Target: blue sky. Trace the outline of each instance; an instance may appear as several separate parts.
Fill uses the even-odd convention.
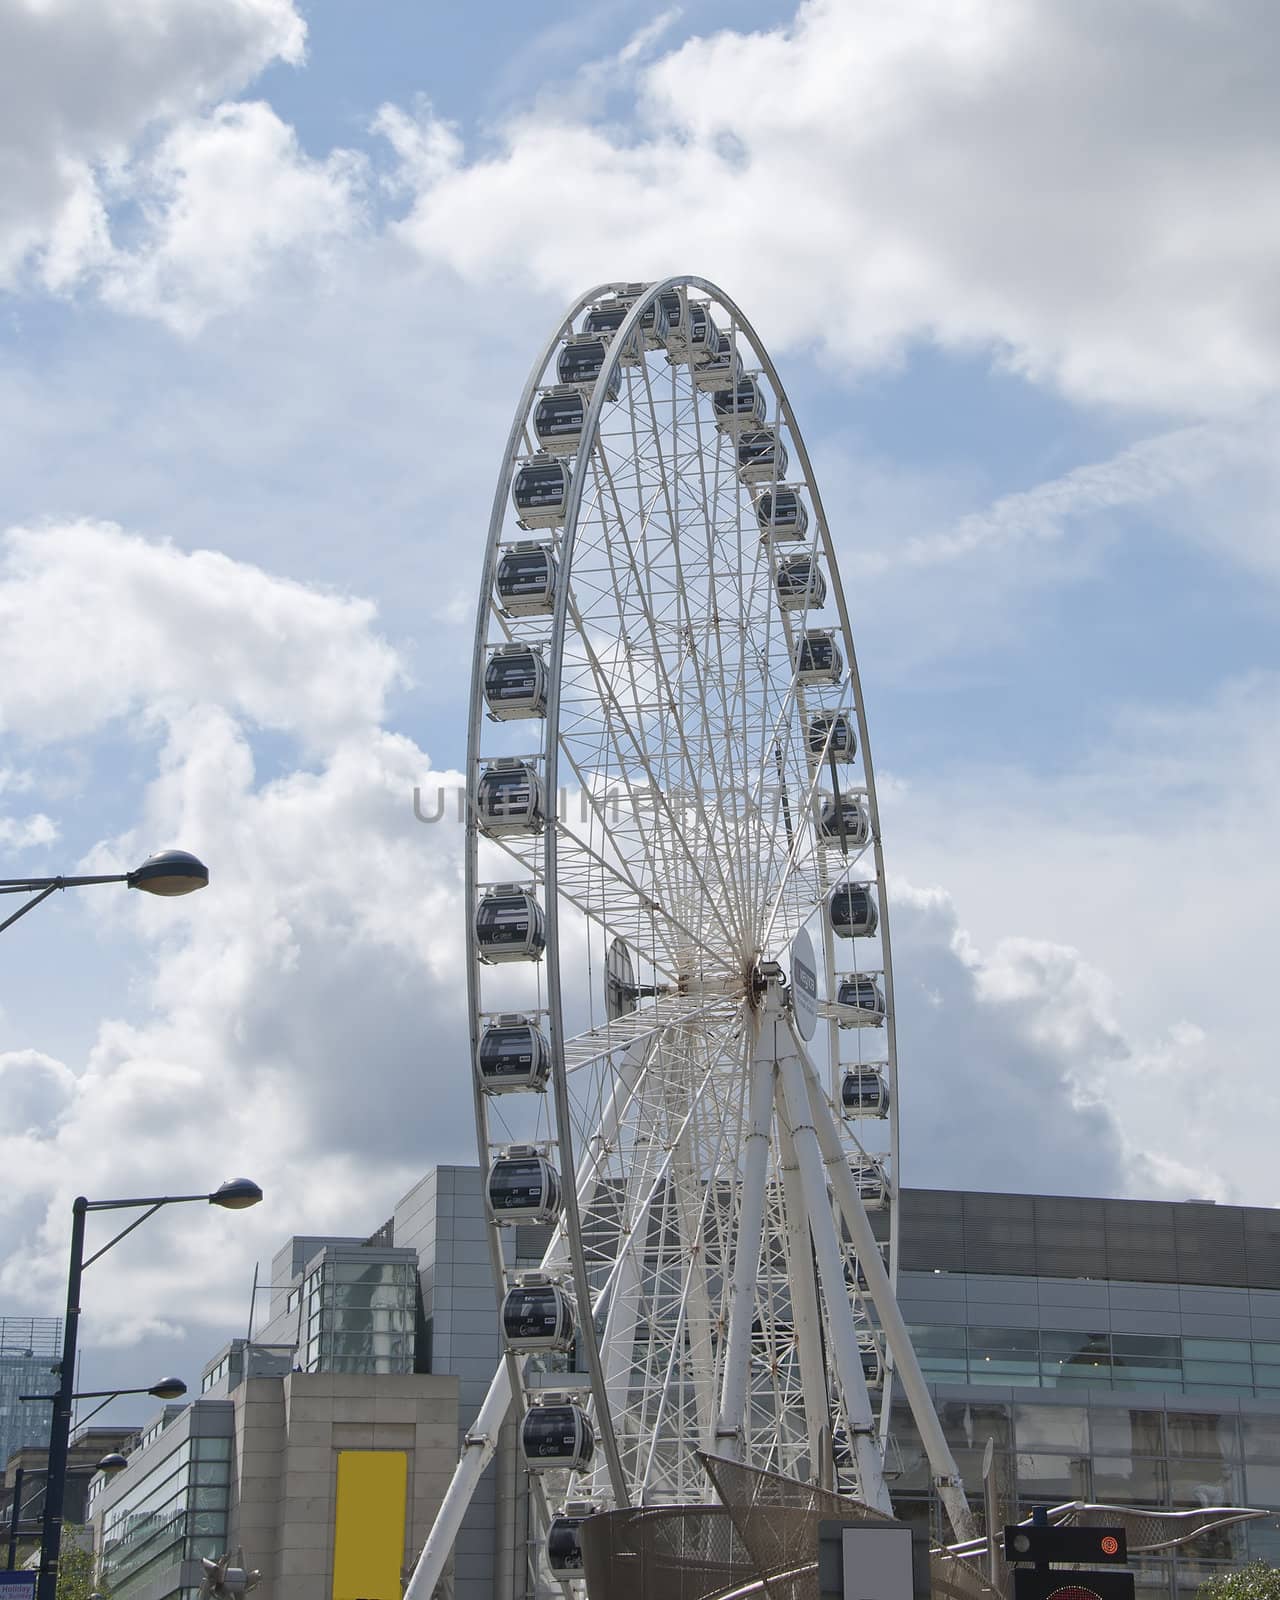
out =
[[[251,1264],[290,1232],[372,1228],[430,1160],[470,1158],[469,1093],[458,992],[459,840],[412,822],[412,784],[460,766],[477,565],[499,451],[527,366],[565,302],[592,280],[689,271],[720,281],[762,328],[803,424],[840,551],[874,737],[896,911],[908,1181],[1275,1201],[1269,991],[1276,879],[1277,543],[1275,246],[1277,22],[1261,0],[1214,15],[1162,0],[1127,8],[1065,0],[643,5],[494,6],[461,14],[401,1],[157,0],[150,29],[136,0],[106,0],[77,16],[0,0],[13,48],[0,152],[0,844],[13,875],[121,864],[175,842],[209,857],[214,887],[172,907],[66,895],[6,934],[0,1002],[0,1078],[20,1111],[0,1137],[8,1178],[0,1309],[44,1314],[57,1298],[70,1196],[245,1170],[265,1182],[272,1204],[217,1231],[218,1281],[200,1264],[211,1221],[175,1216],[106,1276],[90,1320],[105,1373],[174,1348],[195,1362],[242,1318]],[[1000,1130],[1010,1094],[1033,1120],[1016,1153]]]

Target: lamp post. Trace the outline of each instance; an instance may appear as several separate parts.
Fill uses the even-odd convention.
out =
[[[0,933],[59,889],[105,884],[124,883],[130,887],[163,897],[180,896],[208,886],[209,869],[194,855],[182,850],[168,850],[148,857],[137,869],[123,874],[0,880],[0,894],[30,893],[33,897],[0,924]]]
[[[236,1211],[257,1204],[262,1198],[262,1189],[246,1177],[224,1182],[213,1193],[91,1201],[80,1195],[73,1203],[73,1220],[59,1389],[53,1400],[37,1600],[56,1600],[57,1572],[60,1552],[68,1450],[70,1437],[82,1272],[163,1206],[179,1203],[205,1202]],[[86,1259],[84,1255],[85,1224],[88,1212],[133,1209],[143,1212]],[[143,1392],[159,1392],[156,1387]]]

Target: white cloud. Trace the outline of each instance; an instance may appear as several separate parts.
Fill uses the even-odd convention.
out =
[[[593,279],[695,271],[722,281],[777,344],[815,341],[844,363],[879,366],[922,338],[955,350],[991,349],[1006,366],[1078,398],[1194,414],[1235,405],[1275,389],[1280,357],[1272,284],[1280,215],[1257,200],[1280,184],[1280,155],[1271,118],[1277,34],[1259,5],[1224,12],[1151,0],[1132,11],[1075,0],[1013,0],[999,8],[974,0],[905,8],[888,0],[808,0],[788,27],[690,40],[636,73],[637,121],[619,128],[545,101],[505,125],[498,154],[466,160],[427,111],[416,144],[433,152],[403,230],[421,251],[471,277],[532,284],[567,295]],[[411,142],[394,115],[382,120],[403,151]]]
[[[1179,428],[1145,438],[1102,461],[1088,463],[1027,490],[1001,496],[985,510],[964,515],[944,532],[909,537],[892,549],[870,556],[872,570],[898,565],[921,567],[1007,550],[1012,546],[1048,542],[1059,538],[1067,527],[1108,512],[1178,499],[1183,506],[1199,492],[1212,489],[1215,501],[1226,481],[1233,481],[1242,469],[1274,466],[1277,421],[1272,407],[1262,407],[1252,416]],[[1196,535],[1259,567],[1280,573],[1280,556],[1273,542],[1265,549],[1247,545],[1232,533],[1230,522],[1208,529],[1203,516],[1188,520]]]
[[[1274,732],[1280,709],[1280,681],[1257,673],[1191,704],[1133,708],[1101,716],[1095,745],[1086,758],[1039,775],[1014,765],[952,768],[881,796],[890,861],[913,881],[945,881],[977,946],[990,951],[995,972],[982,981],[987,996],[1017,1009],[1029,995],[1039,1015],[1034,1030],[1058,1051],[1070,1053],[1081,1092],[1109,1109],[1152,1182],[1254,1204],[1277,1204],[1269,1140],[1279,1111],[1269,1010],[1275,907],[1280,897],[1274,840],[1280,825],[1280,782]]]
[[[1110,979],[1069,944],[1005,936],[983,950],[962,925],[952,897],[940,889],[921,890],[895,877],[890,886],[894,925],[904,1183],[927,1187],[985,1188],[998,1191],[1102,1194],[1181,1199],[1194,1194],[1227,1196],[1223,1152],[1129,1118],[1129,1100],[1115,1089],[1135,1073],[1145,1076],[1148,1093],[1167,1093],[1178,1075],[1192,1073],[1200,1035],[1188,1025],[1176,1027],[1149,1053],[1117,1020],[1117,997]]]
[[[376,723],[400,669],[391,649],[371,631],[371,604],[329,596],[204,549],[190,554],[123,534],[117,527],[87,521],[42,529],[11,529],[0,544],[0,669],[7,685],[0,727],[27,740],[69,739],[115,719],[137,716],[144,727],[174,721],[188,706],[223,705],[251,726],[289,730],[310,744],[330,742],[346,731]]]
[[[34,255],[51,287],[62,288],[105,251],[105,221],[97,179],[101,170],[120,164],[153,126],[183,116],[243,87],[273,60],[301,63],[307,30],[292,0],[96,0],[89,7],[71,0],[0,0],[0,183],[0,285],[14,286],[24,262]]]
[[[7,1250],[0,1281],[9,1300],[37,1306],[56,1297],[72,1193],[115,1194],[125,1169],[132,1192],[185,1192],[243,1171],[264,1184],[269,1203],[233,1228],[197,1207],[149,1225],[148,1249],[122,1257],[94,1288],[95,1337],[131,1338],[181,1320],[220,1323],[243,1290],[249,1261],[293,1230],[350,1229],[385,1206],[434,1158],[466,1152],[470,1137],[467,1049],[457,999],[461,975],[459,829],[415,822],[411,794],[431,765],[421,749],[383,726],[383,695],[396,676],[396,659],[372,631],[372,610],[204,553],[191,555],[85,524],[12,538],[17,555],[0,584],[5,616],[19,617],[53,585],[75,628],[7,638],[3,648],[26,654],[28,689],[17,714],[30,744],[83,736],[130,712],[114,736],[144,772],[136,826],[89,853],[89,870],[119,870],[159,842],[180,839],[212,864],[211,887],[187,901],[95,905],[104,938],[137,949],[133,1017],[103,1016],[87,1060],[62,1066],[17,1041],[0,1070],[29,1074],[31,1112],[5,1124]],[[259,774],[253,741],[261,725],[284,737],[290,757],[278,778]]]
[[[323,161],[310,160],[300,149],[296,135],[264,102],[221,104],[206,119],[182,121],[165,136],[156,150],[120,177],[116,193],[137,197],[144,218],[137,247],[111,251],[102,266],[102,295],[116,309],[158,317],[182,334],[196,333],[211,317],[238,306],[262,290],[269,273],[279,271],[301,250],[309,273],[323,264],[328,246],[356,228],[365,173],[361,158],[340,150]]]

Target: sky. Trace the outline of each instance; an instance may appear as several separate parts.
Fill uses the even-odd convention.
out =
[[[414,820],[413,788],[458,782],[479,561],[502,445],[529,365],[566,304],[591,282],[693,273],[720,283],[751,316],[780,368],[808,443],[841,559],[874,743],[894,922],[906,1184],[1278,1204],[1273,1015],[1280,778],[1279,479],[1280,20],[1267,0],[832,0],[442,7],[407,0],[0,0],[0,876],[125,870],[155,849],[181,845],[211,864],[209,890],[173,903],[105,888],[58,895],[5,934],[0,979],[0,1314],[59,1314],[72,1197],[205,1190],[242,1173],[264,1185],[264,1205],[236,1216],[194,1206],[162,1212],[86,1275],[83,1382],[96,1388],[199,1365],[249,1323],[251,1273],[293,1232],[370,1233],[430,1163],[474,1160],[464,1014],[459,831]]]

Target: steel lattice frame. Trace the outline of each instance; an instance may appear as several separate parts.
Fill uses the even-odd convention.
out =
[[[579,299],[547,342],[519,401],[495,495],[478,607],[468,749],[467,914],[473,1055],[486,1019],[504,1012],[536,1017],[551,1043],[550,1093],[493,1094],[475,1074],[476,1127],[483,1170],[512,1143],[544,1149],[563,1177],[564,1201],[543,1268],[577,1303],[579,1371],[550,1374],[547,1359],[508,1351],[408,1594],[426,1600],[512,1397],[522,1412],[549,1386],[575,1392],[593,1421],[598,1449],[585,1471],[536,1473],[544,1517],[570,1499],[612,1505],[700,1502],[712,1493],[695,1453],[705,1448],[796,1478],[839,1484],[887,1507],[881,1471],[894,1369],[902,1376],[956,1521],[964,1522],[963,1497],[892,1296],[897,1262],[897,1070],[891,959],[879,818],[853,640],[830,532],[804,445],[773,363],[739,308],[709,282],[683,276],[647,286],[602,285]],[[518,468],[540,451],[531,416],[584,309],[628,305],[590,393],[562,518],[533,534],[517,526],[510,493]],[[707,308],[766,401],[765,425],[784,443],[809,522],[802,539],[762,534],[753,497],[779,484],[740,479],[736,435],[715,425],[712,389],[688,345],[689,305]],[[486,885],[515,882],[535,895],[545,915],[545,959],[535,965],[485,965],[475,915]],[[536,769],[548,796],[545,828],[490,836],[475,805],[479,776],[493,760],[517,755]],[[494,648],[511,642],[536,648],[547,667],[545,715],[507,722],[486,717],[484,670]],[[548,615],[508,615],[494,586],[502,552],[534,538],[552,547],[559,575]],[[800,929],[813,934],[822,990],[814,1061],[798,1037],[780,970]],[[826,909],[833,886],[866,883],[880,914],[874,935],[837,941]],[[840,1027],[834,1002],[841,973],[874,977],[886,1003],[879,1027]],[[779,560],[808,554],[827,580],[822,611],[778,607]],[[889,1086],[888,1116],[842,1117],[840,1080],[848,1068],[876,1068]],[[605,1014],[606,951],[620,937],[636,961],[634,1011]],[[802,681],[795,664],[802,635],[828,628],[844,662],[830,682]],[[868,837],[819,837],[820,804],[833,791],[865,809]],[[811,748],[809,719],[842,711],[857,727],[857,758],[837,762],[828,743]],[[850,1164],[886,1178],[888,1225],[877,1247]],[[491,1255],[500,1294],[514,1282],[511,1230],[491,1218]],[[686,338],[645,337],[641,321],[676,296]]]

